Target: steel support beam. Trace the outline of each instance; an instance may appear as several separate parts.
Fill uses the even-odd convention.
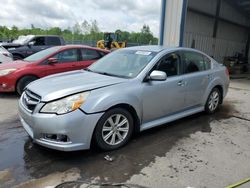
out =
[[[248,59],[248,61],[250,56],[249,52],[250,54],[249,48],[250,50],[250,28],[248,32],[248,37],[245,50],[245,57],[249,58]]]
[[[187,6],[187,0],[162,0],[161,18],[160,25],[160,35],[159,44],[165,46],[183,46],[184,36],[185,22],[186,18]]]
[[[217,34],[219,20],[221,5],[221,0],[217,0],[216,12],[214,24],[213,31],[213,38],[216,38]]]

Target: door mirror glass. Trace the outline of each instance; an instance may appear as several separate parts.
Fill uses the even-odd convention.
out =
[[[162,71],[155,70],[150,74],[149,79],[152,80],[159,81],[163,81],[167,79],[167,77],[166,73]]]
[[[35,43],[35,41],[32,41],[28,43],[28,46],[33,46]]]
[[[58,62],[58,59],[56,58],[49,58],[48,60],[48,64],[54,64]]]

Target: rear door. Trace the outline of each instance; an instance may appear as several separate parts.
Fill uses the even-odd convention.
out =
[[[80,51],[80,62],[78,63],[78,67],[81,68],[85,68],[92,64],[94,62],[102,57],[101,52],[100,54],[97,50],[93,49],[81,48]]]
[[[43,62],[42,64],[45,76],[49,75],[63,72],[76,70],[80,68],[77,66],[80,61],[80,54],[78,49],[68,49],[63,51],[62,51],[52,57],[52,58],[56,58],[58,61],[58,62],[53,64],[49,64],[48,61]]]
[[[185,101],[186,108],[189,108],[201,105],[204,94],[207,88],[212,76],[210,66],[210,61],[207,57],[200,53],[192,51],[183,51],[182,56],[183,70],[185,81],[187,93],[186,94],[186,103]]]
[[[49,36],[47,37],[46,38],[46,47],[57,46],[63,45],[61,43],[61,41],[59,37],[57,37]]]
[[[143,124],[159,118],[167,116],[182,110],[185,106],[185,91],[184,82],[183,78],[181,74],[181,68],[180,64],[181,62],[181,58],[179,52],[173,52],[163,56],[161,59],[154,67],[151,71],[156,70],[164,71],[167,75],[167,79],[164,81],[148,81],[143,83],[143,103],[142,101],[143,107]]]

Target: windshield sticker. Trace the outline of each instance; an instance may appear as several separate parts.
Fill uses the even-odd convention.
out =
[[[140,55],[144,55],[147,56],[151,54],[151,52],[145,51],[138,51],[134,54]]]

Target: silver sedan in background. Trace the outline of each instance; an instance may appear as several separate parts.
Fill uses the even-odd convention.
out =
[[[167,123],[192,114],[204,111],[208,113],[214,113],[222,102],[227,93],[229,84],[229,76],[226,68],[207,55],[197,50],[185,48],[166,48],[159,46],[142,46],[122,49],[116,51],[99,60],[87,69],[59,74],[41,79],[31,83],[26,89],[19,101],[19,110],[22,125],[34,142],[49,148],[66,151],[88,149],[93,141],[101,150],[112,150],[124,146],[135,132],[144,130]]]
[[[8,63],[13,61],[13,55],[9,52],[3,47],[0,45],[0,64]]]

